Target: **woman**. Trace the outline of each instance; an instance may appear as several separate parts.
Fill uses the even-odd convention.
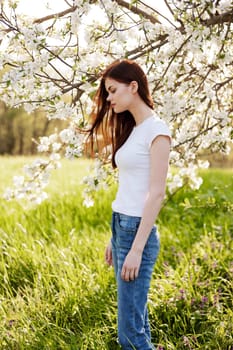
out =
[[[154,223],[159,213],[165,192],[166,181],[170,148],[170,133],[167,125],[153,112],[153,103],[149,91],[147,79],[142,69],[135,61],[125,60],[116,61],[106,68],[102,77],[95,101],[95,108],[93,114],[93,123],[89,132],[92,146],[101,133],[107,146],[110,140],[112,148],[112,165],[119,168],[119,185],[116,198],[112,204],[112,237],[105,253],[106,264],[113,265],[117,282],[118,316],[118,340],[124,350],[132,349],[141,350],[155,349],[151,342],[150,330],[147,307],[147,299],[149,287],[154,265],[159,251],[159,237]]]

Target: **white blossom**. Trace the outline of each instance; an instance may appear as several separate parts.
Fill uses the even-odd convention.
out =
[[[50,142],[49,137],[41,137],[40,139],[40,143],[37,148],[39,152],[47,152],[49,149],[51,143]]]
[[[85,197],[83,203],[84,206],[88,208],[93,206],[94,204],[94,203],[93,199],[89,197]]]
[[[24,176],[14,176],[13,179],[14,185],[17,187],[23,186],[22,185],[24,182]]]

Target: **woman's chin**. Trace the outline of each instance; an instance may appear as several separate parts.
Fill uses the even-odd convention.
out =
[[[113,107],[113,111],[118,114],[119,113],[121,113],[125,111],[125,109],[121,109],[119,108]]]

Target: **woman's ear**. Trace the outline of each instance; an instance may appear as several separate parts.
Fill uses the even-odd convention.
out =
[[[138,89],[138,82],[136,81],[131,81],[130,84],[132,93],[137,93]]]

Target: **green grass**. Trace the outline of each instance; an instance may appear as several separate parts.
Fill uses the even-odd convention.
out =
[[[80,160],[75,162],[64,161],[62,169],[52,175],[49,199],[37,208],[25,209],[15,202],[0,201],[0,247],[1,251],[0,270],[0,349],[9,350],[43,350],[75,349],[86,350],[111,350],[118,349],[116,341],[116,290],[113,271],[104,264],[104,249],[110,237],[111,201],[114,196],[114,190],[98,194],[94,208],[83,208],[80,182],[83,175],[88,172],[89,161]],[[212,169],[203,172],[204,183],[199,191],[183,189],[168,201],[159,216],[158,223],[161,239],[161,252],[154,271],[149,300],[153,341],[159,349],[174,350],[192,349],[211,350],[233,350],[233,322],[232,292],[233,262],[232,257],[233,215],[233,172],[229,170],[220,170]],[[28,160],[23,158],[2,158],[0,164],[0,191],[10,184],[11,179]]]

